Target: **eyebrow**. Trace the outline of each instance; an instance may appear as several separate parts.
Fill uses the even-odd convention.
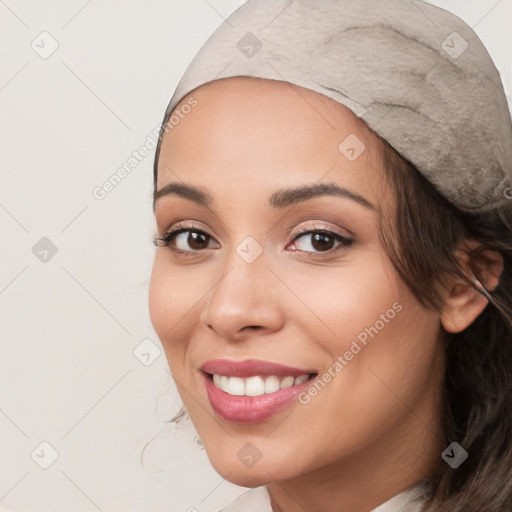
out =
[[[321,196],[335,196],[350,199],[371,210],[377,212],[378,210],[372,203],[362,196],[334,183],[307,185],[292,188],[279,190],[270,195],[268,199],[268,204],[275,209],[281,209],[297,203]],[[153,204],[155,206],[157,200],[164,196],[175,195],[185,198],[205,207],[209,208],[213,205],[214,199],[209,193],[202,189],[197,187],[181,183],[174,182],[166,185],[155,193]]]

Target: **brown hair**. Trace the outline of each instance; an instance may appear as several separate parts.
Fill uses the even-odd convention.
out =
[[[465,240],[474,240],[482,244],[468,253],[468,266],[478,280],[485,283],[482,273],[483,253],[486,249],[496,251],[503,257],[504,265],[498,286],[491,292],[481,290],[490,302],[476,320],[461,333],[446,335],[446,364],[440,414],[447,446],[456,440],[468,453],[468,458],[455,470],[440,458],[438,470],[429,478],[433,494],[422,510],[436,512],[510,512],[512,508],[512,216],[512,201],[505,201],[502,206],[486,213],[467,213],[460,210],[439,194],[432,184],[409,162],[384,141],[384,157],[386,178],[394,191],[395,199],[394,213],[383,218],[381,224],[381,241],[396,270],[420,303],[440,311],[443,305],[438,285],[447,275],[458,276],[474,286],[455,254],[458,244]]]

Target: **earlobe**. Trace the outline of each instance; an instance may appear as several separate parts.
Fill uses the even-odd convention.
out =
[[[493,291],[499,284],[499,278],[503,270],[504,265],[502,256],[494,251],[486,250],[481,253],[478,263],[481,275],[480,280],[475,277],[468,264],[469,257],[466,251],[460,250],[462,263],[468,277],[473,284],[469,283],[461,277],[455,279],[447,288],[444,307],[441,313],[440,320],[443,327],[447,332],[457,333],[462,331],[472,324],[485,308],[489,302],[486,294]],[[467,241],[466,249],[472,250],[481,244],[474,241]]]

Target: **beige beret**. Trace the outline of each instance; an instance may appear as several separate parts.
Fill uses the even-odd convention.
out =
[[[510,199],[512,192],[512,126],[506,98],[499,74],[486,48],[472,29],[458,17],[442,9],[417,0],[249,0],[229,17],[204,44],[182,77],[167,108],[162,129],[178,102],[197,87],[217,79],[238,76],[245,76],[284,81],[315,91],[348,107],[419,170],[444,197],[464,211],[487,211]]]

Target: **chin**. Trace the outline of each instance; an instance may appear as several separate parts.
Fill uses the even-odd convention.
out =
[[[274,480],[265,469],[261,469],[257,470],[254,468],[240,469],[240,468],[223,471],[224,468],[218,468],[214,465],[215,470],[225,479],[233,484],[244,487],[253,488],[267,485]]]
[[[284,461],[278,454],[274,454],[274,458],[262,453],[258,460],[247,460],[244,464],[244,455],[251,452],[250,448],[247,452],[233,451],[234,457],[229,456],[230,452],[230,447],[224,444],[224,449],[219,452],[215,449],[210,451],[206,447],[206,452],[213,467],[223,478],[236,485],[251,488],[263,486],[271,483],[275,481],[283,481],[292,478],[296,475],[296,468],[288,462]],[[223,446],[220,442],[218,446]]]

